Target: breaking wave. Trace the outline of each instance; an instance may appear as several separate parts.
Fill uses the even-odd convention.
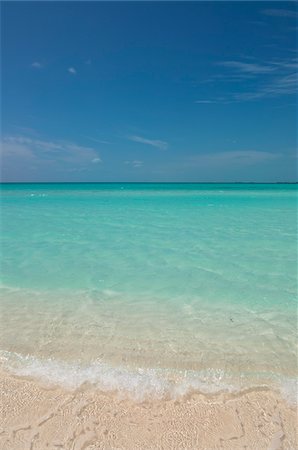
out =
[[[37,379],[49,385],[57,385],[70,390],[75,390],[87,384],[102,391],[109,392],[115,391],[121,395],[128,396],[137,401],[152,399],[178,398],[195,391],[205,394],[228,393],[235,393],[256,388],[276,388],[289,403],[295,404],[297,400],[297,380],[284,377],[278,380],[273,375],[270,385],[265,383],[248,385],[247,380],[241,379],[237,384],[231,375],[220,369],[208,369],[200,371],[178,371],[174,372],[166,369],[142,368],[114,367],[101,360],[97,360],[87,364],[65,362],[52,359],[43,359],[28,355],[5,351],[0,351],[0,367],[6,371],[15,375]]]

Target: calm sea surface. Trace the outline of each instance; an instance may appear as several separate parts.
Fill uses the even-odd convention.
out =
[[[1,304],[0,367],[20,375],[37,377],[47,382],[63,384],[72,389],[88,382],[100,389],[124,391],[136,397],[179,395],[194,389],[204,392],[233,391],[263,386],[279,389],[292,401],[296,391],[297,355],[295,344],[297,332],[297,185],[219,184],[7,184],[1,186]]]

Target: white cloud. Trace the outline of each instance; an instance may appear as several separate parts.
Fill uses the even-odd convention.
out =
[[[289,95],[297,93],[298,89],[297,78],[297,73],[292,73],[290,74],[274,78],[271,82],[263,85],[257,90],[249,92],[245,92],[234,95],[236,100],[256,100],[260,98],[269,97],[276,97],[282,95]]]
[[[8,140],[3,140],[1,144],[1,150],[0,155],[1,153],[1,158],[6,159],[18,159],[25,160],[34,159],[34,154],[31,149],[18,142],[12,142]]]
[[[76,75],[77,73],[76,69],[73,67],[69,67],[68,70],[69,73],[73,75]]]
[[[270,65],[251,63],[244,62],[238,61],[224,61],[217,64],[219,64],[219,65],[230,68],[238,70],[245,73],[252,74],[263,74],[270,73],[276,70],[276,67]]]
[[[197,100],[193,103],[202,104],[227,104],[231,103],[231,101],[224,97],[217,97],[217,98],[205,100]]]
[[[87,139],[94,142],[101,144],[111,144],[111,142],[104,140],[97,139],[92,137],[87,136],[83,136]]]
[[[214,100],[196,100],[195,103],[202,104],[213,104],[217,102]]]
[[[168,143],[164,141],[160,140],[156,140],[148,139],[140,136],[132,135],[134,136],[129,136],[128,139],[135,142],[151,146],[155,147],[161,150],[167,150],[168,146]]]
[[[261,64],[244,61],[223,61],[216,64],[230,70],[212,78],[213,82],[221,83],[232,82],[234,86],[235,81],[239,82],[243,82],[243,87],[242,92],[238,89],[226,96],[221,98],[212,98],[205,100],[199,100],[195,103],[227,103],[257,100],[262,98],[277,97],[283,95],[292,95],[297,93],[298,88],[297,77],[298,61],[296,57],[288,58],[274,58]]]
[[[13,161],[11,160],[20,161],[31,159],[41,164],[48,163],[78,166],[89,166],[93,163],[97,164],[102,161],[94,148],[78,145],[72,142],[60,141],[48,141],[21,136],[9,136],[3,138],[1,148],[1,155],[3,159]]]
[[[43,68],[43,64],[39,63],[41,62],[36,61],[34,62],[30,65],[34,68],[39,69]]]
[[[131,161],[130,160],[126,160],[125,162],[124,160],[124,164],[129,165],[135,168],[138,168],[143,166],[144,164],[144,162],[139,160],[135,160]]]
[[[142,167],[144,163],[143,162],[143,161],[138,160],[134,160],[133,162],[132,160],[133,167],[138,168],[138,167]]]

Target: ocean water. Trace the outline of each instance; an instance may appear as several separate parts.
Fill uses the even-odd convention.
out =
[[[72,390],[86,384],[102,390],[113,390],[136,398],[180,396],[193,390],[209,393],[238,391],[265,386],[279,390],[292,402],[296,394],[297,354],[297,185],[226,184],[7,184],[1,186],[1,304],[0,368],[20,375],[38,378],[47,383],[58,383]]]

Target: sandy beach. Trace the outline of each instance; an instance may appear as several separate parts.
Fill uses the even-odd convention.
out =
[[[298,361],[297,204],[298,197],[297,144],[297,74],[298,68],[297,1],[174,1],[83,1],[3,1],[1,5],[1,89],[0,184],[0,450],[298,450]]]
[[[0,448],[4,450],[38,450],[53,449],[76,450],[115,449],[201,449],[292,450],[297,449],[297,409],[289,405],[276,393],[266,390],[251,391],[236,395],[223,394],[211,397],[196,393],[177,399],[136,402],[130,399],[121,398],[115,393],[102,393],[87,386],[75,391],[67,391],[60,388],[41,385],[34,380],[24,379],[1,373]]]

